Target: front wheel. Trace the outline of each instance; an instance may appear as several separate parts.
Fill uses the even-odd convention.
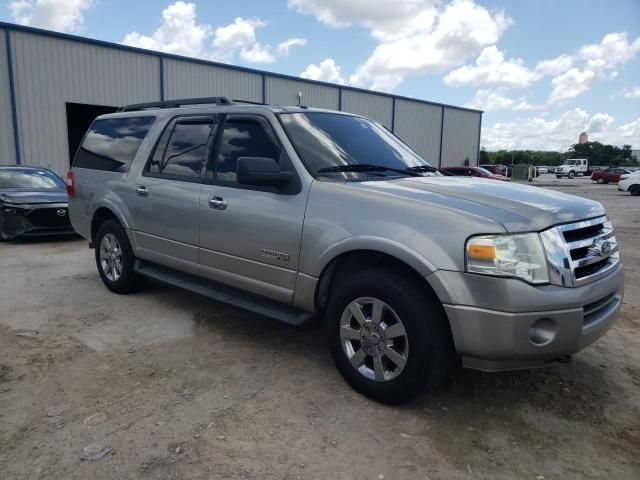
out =
[[[455,357],[450,331],[443,309],[436,297],[419,281],[407,273],[392,269],[373,269],[359,272],[333,286],[325,321],[327,336],[333,360],[343,376],[354,389],[375,400],[389,404],[397,404],[413,398],[425,388],[435,390],[449,380]]]
[[[567,175],[569,179],[573,179],[575,176],[575,172],[571,171]]]
[[[605,183],[604,178],[600,177],[598,178],[597,179],[597,183],[599,184],[603,184]]]

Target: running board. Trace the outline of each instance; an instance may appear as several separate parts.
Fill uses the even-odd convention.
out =
[[[187,273],[149,262],[137,259],[134,265],[134,270],[141,275],[172,286],[178,287],[226,304],[296,326],[303,326],[314,318],[313,314],[302,311],[285,304],[245,291]]]

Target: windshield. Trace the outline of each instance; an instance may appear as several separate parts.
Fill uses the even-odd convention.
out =
[[[365,180],[382,177],[397,177],[404,175],[397,170],[403,171],[410,168],[429,166],[427,162],[379,124],[364,118],[348,115],[319,112],[287,113],[280,114],[281,121],[299,156],[313,176],[320,179]],[[370,171],[325,171],[330,168],[357,164],[389,168],[397,171],[374,170]],[[440,176],[440,172],[419,172],[426,176]]]
[[[35,189],[65,188],[65,183],[56,175],[50,171],[42,169],[9,169],[7,170],[0,170],[0,188]]]

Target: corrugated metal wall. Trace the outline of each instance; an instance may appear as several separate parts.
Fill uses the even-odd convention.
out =
[[[164,59],[164,81],[165,99],[192,98],[210,96],[225,96],[231,99],[238,99],[256,102],[262,102],[262,75],[246,72],[241,72],[223,68],[196,63],[171,59]]]
[[[158,56],[146,55],[12,30],[11,38],[14,68],[16,97],[22,163],[49,167],[61,174],[69,168],[69,160],[66,117],[66,102],[114,106],[137,102],[160,100],[159,60]]]
[[[474,166],[477,164],[479,132],[481,115],[480,113],[450,108],[445,108],[444,113],[444,129],[442,151],[442,166],[450,166],[463,165],[468,157],[469,165]]]
[[[396,101],[395,124],[394,133],[417,152],[421,156],[433,166],[439,166],[442,114],[443,107],[435,105],[423,104],[400,99]]]
[[[12,113],[9,86],[9,72],[6,45],[6,31],[0,28],[0,164],[16,164],[13,127],[12,120]]]
[[[353,113],[371,118],[377,121],[386,127],[392,129],[393,105],[393,99],[389,97],[366,93],[357,91],[343,90],[342,95],[342,110],[348,112]]]
[[[302,105],[313,107],[331,109],[337,110],[339,103],[339,90],[336,88],[276,77],[267,75],[265,80],[266,94],[266,103],[277,105],[298,105],[298,92],[302,92]]]

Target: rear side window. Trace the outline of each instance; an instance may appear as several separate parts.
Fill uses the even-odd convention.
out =
[[[243,157],[267,157],[279,161],[280,147],[259,120],[247,119],[230,119],[225,123],[216,166],[216,181],[235,183],[238,158]]]
[[[212,119],[187,119],[175,122],[172,128],[167,129],[156,149],[149,165],[148,172],[154,175],[161,175],[171,177],[181,177],[189,179],[199,179],[205,165],[205,155],[210,138],[214,134],[216,125]]]
[[[86,136],[76,155],[73,165],[75,167],[107,171],[120,172],[127,171],[155,118],[151,116],[133,117],[106,119],[100,119],[95,121]]]

